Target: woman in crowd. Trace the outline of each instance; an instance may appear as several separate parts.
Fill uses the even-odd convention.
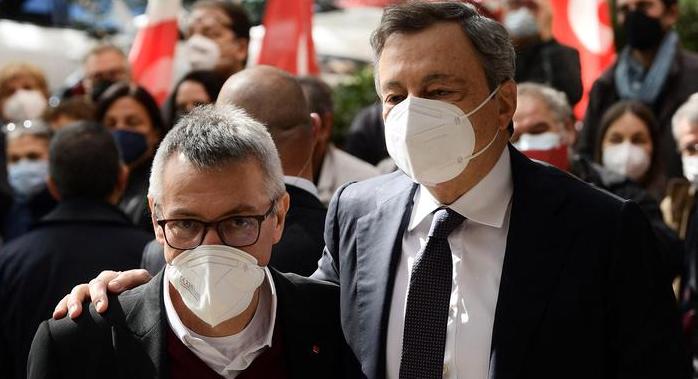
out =
[[[188,72],[175,86],[164,107],[164,116],[169,128],[175,125],[179,118],[190,111],[197,106],[213,103],[216,101],[221,88],[225,82],[225,78],[213,71],[203,70]]]
[[[165,133],[164,124],[157,103],[145,89],[121,81],[109,87],[102,95],[97,103],[96,119],[112,132],[119,148],[123,159],[130,171],[128,185],[120,204],[121,209],[130,217],[135,224],[152,232],[152,226],[147,209],[147,193],[149,173],[153,157],[159,143]]]
[[[27,232],[33,224],[54,208],[56,203],[47,189],[46,180],[48,173],[49,144],[51,137],[51,130],[41,122],[33,121],[10,126],[7,131],[7,137],[6,155],[8,179],[12,192],[12,202],[9,209],[4,215],[3,220],[2,235],[5,242],[15,238]]]
[[[49,94],[47,81],[42,71],[34,65],[27,63],[10,63],[0,69],[0,121],[7,122],[39,119],[47,107]]]
[[[635,101],[622,101],[609,108],[602,118],[597,143],[595,161],[611,171],[629,178],[641,186],[656,199],[660,200],[663,196],[666,182],[659,158],[658,126],[652,111],[642,103]]]

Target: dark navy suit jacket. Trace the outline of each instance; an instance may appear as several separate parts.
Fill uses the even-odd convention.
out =
[[[491,341],[490,379],[543,378],[688,378],[690,366],[683,344],[672,290],[662,275],[661,262],[652,230],[637,205],[589,186],[561,171],[532,162],[510,146],[514,190],[507,243]],[[381,378],[385,376],[386,338],[395,271],[401,255],[401,241],[410,217],[417,185],[400,172],[339,188],[330,205],[325,230],[326,249],[314,277],[339,283],[342,327],[351,352],[346,358],[354,363],[347,376],[358,378]]]

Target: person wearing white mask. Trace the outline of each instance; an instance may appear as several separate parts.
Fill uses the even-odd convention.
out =
[[[651,109],[641,103],[634,101],[622,101],[609,108],[602,119],[599,128],[599,136],[597,153],[595,161],[611,171],[628,178],[641,186],[658,200],[663,198],[666,185],[666,178],[660,160],[659,150],[661,146],[658,140],[658,125]]]
[[[691,350],[693,354],[694,367],[698,367],[698,331],[695,320],[695,315],[698,308],[698,224],[696,224],[698,211],[698,204],[696,200],[696,192],[698,188],[698,97],[694,94],[676,110],[672,118],[672,133],[682,161],[684,178],[673,178],[669,180],[665,198],[661,204],[665,219],[670,226],[676,230],[679,235],[685,242],[686,257],[685,262],[685,274],[682,279],[680,296],[681,308],[684,312],[684,318],[692,328],[689,332]]]
[[[26,120],[39,120],[48,106],[48,85],[45,77],[42,71],[37,67],[29,63],[23,62],[19,63],[11,63],[5,66],[0,69],[0,122],[22,122]]]
[[[612,193],[624,199],[636,201],[649,220],[659,241],[659,249],[665,262],[668,281],[682,274],[683,250],[677,235],[664,222],[657,198],[642,186],[658,170],[649,170],[651,153],[641,149],[634,155],[629,155],[624,140],[630,140],[637,143],[644,141],[651,145],[651,136],[642,134],[643,128],[645,118],[648,124],[652,124],[652,114],[640,104],[619,104],[617,109],[608,117],[607,137],[604,141],[608,145],[603,160],[616,166],[606,167],[601,162],[601,157],[595,162],[575,153],[571,148],[575,142],[576,133],[574,126],[572,110],[563,93],[550,87],[534,83],[522,83],[517,86],[517,109],[513,117],[514,127],[513,144],[526,156],[552,165],[588,183]],[[626,172],[643,171],[634,179],[626,177]],[[638,115],[630,120],[630,125],[624,124],[623,115]],[[643,123],[639,127],[635,121]],[[644,170],[637,170],[638,166]]]
[[[565,93],[570,103],[574,106],[582,97],[581,65],[578,51],[570,46],[561,44],[552,36],[552,13],[550,0],[507,0],[502,22],[511,36],[516,50],[516,68],[515,81],[520,82],[534,82],[548,85]]]
[[[13,201],[11,207],[3,217],[2,236],[6,242],[27,232],[33,224],[50,211],[56,203],[49,193],[47,186],[49,145],[52,133],[48,127],[39,121],[30,122],[10,125],[7,134],[6,156],[8,180],[13,193]]]
[[[216,0],[199,0],[193,5],[185,26],[185,41],[186,56],[191,70],[215,70],[225,78],[243,69],[246,64],[248,52],[250,20],[243,6],[230,1]]]
[[[45,378],[50,369],[55,377],[121,377],[127,373],[132,377],[211,378],[331,378],[340,376],[339,355],[342,341],[337,300],[338,292],[336,285],[276,271],[267,267],[271,257],[272,247],[281,237],[290,199],[284,188],[281,164],[273,142],[265,127],[238,108],[230,106],[205,106],[184,116],[162,141],[153,163],[148,198],[154,228],[158,242],[163,245],[167,265],[148,284],[110,299],[111,306],[103,316],[91,309],[76,319],[49,320],[40,325],[29,354],[27,378]],[[106,308],[106,302],[93,305],[99,310]]]
[[[515,52],[505,28],[491,19],[480,15],[473,6],[459,1],[407,1],[387,8],[371,40],[376,59],[376,88],[382,103],[387,149],[400,171],[340,187],[329,204],[325,233],[325,251],[312,277],[340,284],[341,325],[347,344],[343,376],[353,378],[466,378],[471,379],[504,378],[568,379],[609,378],[687,378],[691,368],[681,342],[680,325],[670,284],[664,277],[654,234],[638,206],[590,186],[554,168],[534,163],[509,144],[512,117],[516,109]],[[118,281],[133,284],[135,278],[124,275]],[[103,282],[96,281],[93,290],[103,293]]]

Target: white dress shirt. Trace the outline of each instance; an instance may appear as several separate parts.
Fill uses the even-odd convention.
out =
[[[509,151],[505,148],[498,161],[490,172],[475,186],[447,207],[466,217],[465,221],[448,236],[453,262],[453,279],[447,328],[443,378],[456,379],[487,379],[488,374],[492,332],[508,232],[513,187]],[[415,195],[415,202],[408,227],[402,239],[402,253],[396,274],[392,297],[387,333],[386,374],[389,379],[398,379],[401,357],[406,303],[412,266],[419,251],[424,249],[435,209],[443,206],[421,185]]]
[[[170,295],[170,288],[166,266],[164,285],[164,305],[169,326],[180,341],[207,365],[218,374],[228,379],[233,379],[250,366],[253,361],[267,348],[271,347],[276,314],[277,300],[274,284],[269,270],[265,267],[266,276],[261,288],[258,305],[254,316],[243,330],[234,335],[222,337],[209,337],[200,335],[192,331],[182,323],[173,306]]]
[[[380,175],[379,170],[374,166],[330,144],[327,149],[318,178],[317,188],[320,201],[327,206],[335,192],[339,187],[348,182],[365,180]]]
[[[304,190],[316,197],[318,197],[318,190],[313,182],[305,178],[294,176],[287,176],[285,175],[283,179],[285,184],[294,186]]]

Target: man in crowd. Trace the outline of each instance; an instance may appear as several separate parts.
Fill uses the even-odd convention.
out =
[[[681,48],[676,32],[672,29],[678,18],[678,0],[619,0],[615,2],[618,21],[625,33],[627,45],[620,53],[616,61],[593,85],[578,145],[579,152],[591,157],[595,155],[597,134],[601,119],[605,111],[619,100],[639,100],[652,108],[658,120],[660,141],[659,146],[661,159],[665,164],[667,177],[682,177],[681,162],[671,131],[671,118],[678,107],[693,93],[698,92],[698,56]]]
[[[328,378],[337,376],[341,336],[338,321],[337,287],[333,285],[268,269],[273,246],[281,237],[290,200],[284,188],[280,162],[273,142],[264,126],[236,108],[210,106],[197,109],[183,118],[161,143],[153,163],[148,198],[157,239],[163,246],[167,267],[148,284],[111,300],[109,311],[103,317],[91,309],[75,321],[67,319],[42,323],[33,342],[28,364],[29,378],[42,378],[75,376],[117,378],[127,374],[134,377],[211,378]]]
[[[274,247],[270,265],[282,272],[291,272],[305,276],[312,274],[322,253],[323,245],[323,233],[326,210],[318,198],[317,190],[312,181],[312,154],[318,120],[316,115],[311,116],[301,88],[296,79],[281,70],[266,66],[257,66],[238,73],[230,77],[223,87],[217,101],[218,105],[234,105],[240,107],[267,127],[278,150],[281,161],[286,189],[291,198],[291,204],[286,219],[286,226],[281,240]],[[151,243],[144,255],[143,266],[152,274],[157,273],[164,264],[161,244]]]
[[[377,88],[383,104],[388,150],[402,172],[346,186],[337,191],[329,208],[325,232],[326,250],[315,277],[340,283],[342,325],[347,341],[359,361],[354,377],[387,378],[461,377],[474,378],[685,378],[690,368],[681,344],[679,324],[670,284],[664,280],[654,236],[640,209],[632,202],[623,202],[550,167],[535,164],[508,145],[510,123],[516,107],[516,87],[514,83],[514,52],[504,27],[475,13],[472,7],[458,2],[410,2],[387,9],[371,41],[377,57]]]
[[[320,123],[317,138],[313,151],[312,163],[314,172],[314,178],[317,185],[319,198],[326,206],[337,188],[350,181],[359,181],[379,175],[378,170],[373,166],[339,149],[331,142],[333,126],[333,109],[332,90],[322,79],[306,76],[298,79],[310,108],[310,112],[318,114]]]
[[[513,117],[514,127],[512,142],[525,156],[548,163],[568,172],[586,182],[610,192],[624,199],[632,200],[638,204],[648,218],[658,238],[662,259],[665,263],[668,282],[682,274],[684,250],[678,237],[665,223],[657,201],[639,185],[626,177],[612,172],[583,156],[571,152],[576,136],[571,108],[566,99],[565,94],[550,87],[534,83],[525,83],[517,85],[517,108]]]
[[[511,36],[517,52],[515,80],[520,83],[529,81],[548,85],[565,93],[570,104],[575,105],[582,97],[581,67],[578,52],[573,48],[560,44],[552,35],[552,13],[550,7],[550,0],[509,0],[507,10],[504,16],[503,23]]]
[[[104,91],[113,84],[120,81],[131,81],[130,65],[127,56],[121,49],[114,45],[107,43],[103,43],[98,45],[89,51],[85,57],[83,63],[83,68],[84,76],[82,81],[82,85],[85,93],[92,101],[96,102]]]
[[[39,221],[32,231],[4,246],[0,253],[0,302],[5,309],[0,317],[0,364],[4,378],[24,378],[28,353],[38,325],[50,315],[55,302],[75,284],[88,280],[101,271],[109,268],[124,270],[138,267],[141,252],[151,235],[134,228],[126,216],[116,206],[126,184],[127,174],[110,133],[98,124],[81,123],[63,128],[51,141],[48,166],[48,189],[59,202],[57,207]]]
[[[516,87],[513,81],[515,53],[505,29],[495,21],[479,16],[473,7],[459,2],[434,2],[416,1],[387,8],[372,41],[377,59],[377,86],[383,105],[388,150],[402,172],[344,186],[336,192],[328,211],[325,234],[326,249],[314,277],[340,283],[341,324],[355,364],[343,371],[348,377],[429,378],[452,377],[483,378],[685,378],[690,368],[680,341],[680,328],[670,285],[664,281],[652,231],[638,206],[631,202],[623,202],[550,167],[533,163],[508,144],[511,122],[516,106]],[[113,290],[136,282],[137,273],[128,273],[109,283],[114,275],[103,275],[91,287],[93,298],[103,301],[105,286]],[[75,315],[78,301],[89,291],[83,285],[67,300]]]
[[[230,1],[218,0],[200,0],[194,3],[187,23],[185,31],[187,56],[191,69],[198,70],[215,70],[225,78],[243,69],[246,64],[248,52],[250,20],[243,6]]]

